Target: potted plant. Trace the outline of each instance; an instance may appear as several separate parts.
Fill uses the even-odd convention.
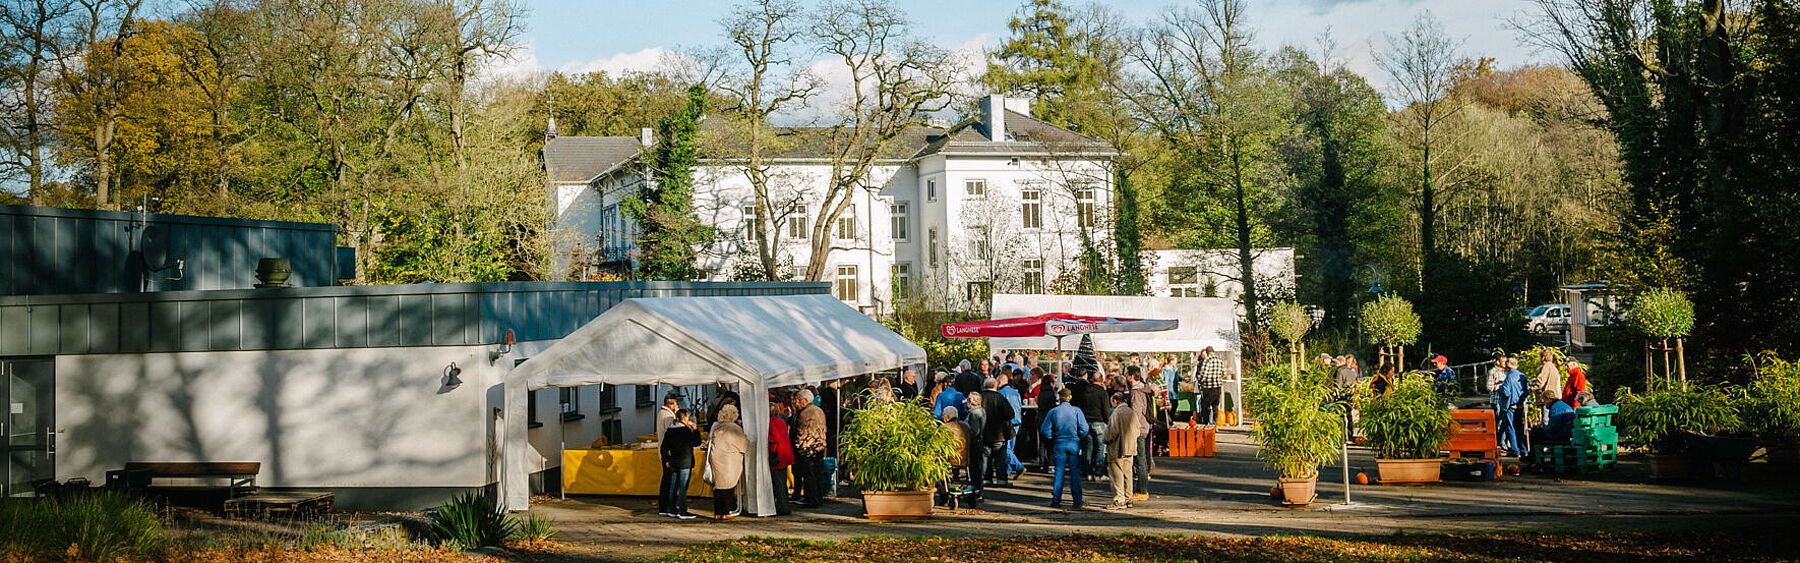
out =
[[[1381,362],[1404,367],[1405,346],[1416,343],[1422,331],[1422,321],[1410,302],[1400,297],[1389,294],[1364,304],[1361,309],[1361,320],[1363,328],[1370,338],[1381,346],[1378,356]]]
[[[1274,306],[1269,316],[1271,331],[1288,345],[1288,361],[1291,375],[1298,373],[1299,366],[1304,362],[1305,354],[1304,337],[1313,327],[1313,318],[1303,305],[1290,301],[1283,301]]]
[[[1257,415],[1257,425],[1251,435],[1259,446],[1258,457],[1279,473],[1280,491],[1287,505],[1306,505],[1314,499],[1319,465],[1336,457],[1345,440],[1342,404],[1337,401],[1336,392],[1328,383],[1329,370],[1317,367],[1296,376],[1264,377],[1251,381],[1245,393],[1246,407]]]
[[[1694,304],[1683,294],[1670,288],[1655,288],[1636,295],[1632,301],[1630,322],[1648,338],[1645,352],[1647,385],[1656,378],[1657,352],[1661,352],[1661,375],[1664,382],[1675,378],[1682,386],[1686,385],[1684,337],[1690,333],[1695,323]],[[1673,363],[1670,358],[1671,353],[1675,354]]]
[[[1753,432],[1767,450],[1767,458],[1771,463],[1800,464],[1800,362],[1784,361],[1769,351],[1750,358],[1758,375],[1749,386],[1741,414],[1744,427]]]
[[[1696,385],[1686,388],[1671,384],[1636,395],[1630,388],[1622,388],[1616,401],[1619,408],[1620,427],[1629,443],[1648,447],[1651,475],[1653,479],[1677,479],[1686,477],[1692,461],[1688,453],[1688,432],[1707,432],[1734,426],[1738,420],[1734,398],[1723,389],[1704,385]]]
[[[840,437],[842,462],[851,472],[854,481],[863,494],[866,516],[875,519],[923,518],[931,515],[934,486],[948,477],[958,444],[952,430],[933,418],[930,409],[918,403],[870,397],[867,407],[856,410],[853,420]]]
[[[1446,430],[1452,422],[1452,415],[1434,389],[1431,382],[1421,377],[1402,375],[1386,394],[1374,396],[1362,403],[1360,425],[1368,437],[1368,445],[1375,449],[1380,479],[1383,484],[1416,483],[1441,482],[1441,463],[1438,455],[1440,447],[1447,438]]]

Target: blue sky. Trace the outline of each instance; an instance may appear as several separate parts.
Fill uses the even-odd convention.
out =
[[[718,20],[730,10],[731,2],[723,0],[526,0],[531,11],[525,49],[508,65],[510,71],[551,70],[567,71],[644,69],[653,66],[664,52],[720,43]],[[1427,8],[1444,22],[1450,34],[1465,39],[1465,54],[1495,57],[1501,67],[1555,60],[1520,44],[1508,20],[1531,10],[1530,0],[1246,0],[1258,41],[1266,49],[1290,43],[1317,52],[1315,37],[1328,30],[1339,46],[1338,56],[1378,85],[1385,81],[1374,67],[1372,54],[1385,46],[1385,34],[1396,33]],[[991,48],[1009,33],[1005,23],[1021,3],[1009,0],[895,0],[908,14],[921,34],[948,48]],[[1153,16],[1172,3],[1165,0],[1119,0],[1108,3],[1135,23]]]

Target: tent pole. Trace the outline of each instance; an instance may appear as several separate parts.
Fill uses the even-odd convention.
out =
[[[559,457],[559,479],[568,468],[562,462],[563,451],[566,450],[566,424],[562,420],[562,414],[559,409],[558,421],[559,437],[559,447],[557,453]],[[559,499],[566,500],[566,488],[559,483]],[[576,391],[579,392],[579,387]]]

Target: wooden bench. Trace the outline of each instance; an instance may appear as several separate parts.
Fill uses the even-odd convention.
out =
[[[237,518],[256,518],[267,519],[282,516],[301,519],[315,518],[332,510],[335,494],[327,492],[306,492],[302,491],[274,492],[259,491],[245,496],[226,500],[224,504],[224,512],[227,516]]]
[[[241,493],[255,490],[255,479],[260,470],[260,462],[128,462],[122,471],[108,471],[108,485],[121,485],[129,488],[190,489],[203,489],[224,488],[227,492],[227,499],[237,497]],[[223,487],[213,486],[192,486],[172,487],[155,485],[155,479],[222,479],[227,482]]]

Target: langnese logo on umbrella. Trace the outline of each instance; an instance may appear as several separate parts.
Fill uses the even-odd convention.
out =
[[[959,326],[952,324],[948,324],[943,326],[946,336],[952,337],[964,334],[971,334],[979,332],[982,328],[973,326]]]
[[[1046,325],[1047,332],[1052,336],[1063,336],[1072,333],[1085,333],[1098,332],[1100,327],[1098,323],[1090,322],[1075,323],[1057,322],[1051,322]]]

